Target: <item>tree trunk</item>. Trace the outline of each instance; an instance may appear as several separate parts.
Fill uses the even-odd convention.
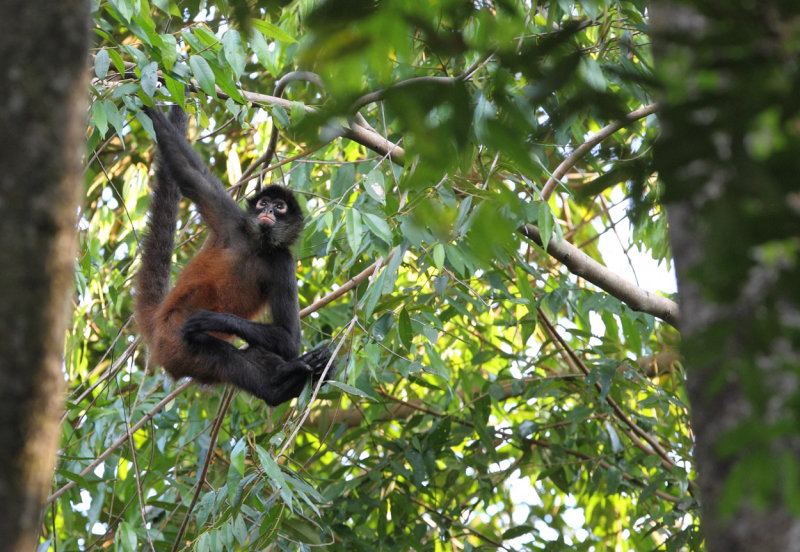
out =
[[[798,119],[796,53],[790,39],[798,30],[798,7],[769,0],[755,4],[693,0],[682,3],[654,2],[651,12],[656,62],[663,85],[662,135],[656,150],[657,168],[666,188],[671,241],[678,279],[682,346],[696,444],[695,457],[701,496],[701,527],[708,551],[800,551],[799,485],[800,427],[797,421],[800,345],[800,242],[800,196],[796,193],[800,162],[797,127],[783,122]]]
[[[2,61],[0,125],[0,330],[0,533],[0,551],[30,551],[36,549],[42,505],[50,487],[59,432],[58,422],[62,409],[62,359],[75,253],[75,231],[78,200],[82,184],[81,157],[84,145],[86,74],[89,22],[88,3],[82,0],[8,0],[0,4],[0,57]]]

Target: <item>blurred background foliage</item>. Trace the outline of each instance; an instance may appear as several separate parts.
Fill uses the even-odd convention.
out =
[[[617,249],[611,271],[629,270],[624,256],[633,250],[669,264],[666,224],[652,167],[652,145],[658,130],[652,115],[633,118],[587,151],[544,189],[559,165],[595,132],[652,103],[653,79],[643,1],[604,0],[529,2],[389,1],[111,0],[93,3],[94,43],[87,119],[86,196],[81,214],[73,326],[67,340],[65,373],[69,391],[54,492],[43,519],[42,550],[308,550],[322,545],[334,550],[699,550],[687,410],[674,328],[571,273],[541,247],[564,239],[601,262],[601,238]],[[339,348],[337,382],[274,409],[239,391],[173,382],[149,362],[132,319],[132,285],[149,198],[153,146],[152,127],[139,108],[154,104],[178,104],[192,115],[189,139],[238,199],[265,183],[282,183],[295,190],[307,214],[306,231],[296,251],[301,307],[308,307],[356,278],[355,287],[304,318],[304,348],[326,341]],[[203,227],[194,206],[185,201],[177,230],[176,273],[204,241]],[[290,81],[280,101],[273,96],[278,79],[298,69],[320,76]],[[263,159],[273,127],[279,132],[277,154],[266,167]],[[540,244],[518,231],[527,224],[540,229]]]

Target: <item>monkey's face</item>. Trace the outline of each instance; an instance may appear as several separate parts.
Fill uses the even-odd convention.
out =
[[[249,212],[257,222],[267,243],[274,245],[289,246],[296,240],[303,228],[303,216],[299,205],[291,190],[278,185],[270,185],[249,201]]]
[[[288,210],[288,206],[284,200],[277,198],[262,197],[255,203],[255,210],[257,214],[257,219],[260,225],[265,226],[273,226],[277,221],[278,217],[284,217]]]

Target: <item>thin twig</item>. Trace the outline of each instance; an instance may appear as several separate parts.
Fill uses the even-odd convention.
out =
[[[150,420],[165,406],[182,392],[192,385],[194,381],[188,380],[174,389],[158,403],[122,436],[99,455],[97,459],[79,473],[79,477],[85,477],[104,461],[113,451],[126,442],[128,438]],[[74,479],[49,496],[45,502],[46,505],[58,498],[78,483]]]
[[[606,393],[604,400],[613,410],[617,418],[630,428],[635,435],[625,432],[635,445],[648,454],[658,455],[661,459],[661,464],[666,469],[671,470],[677,466],[667,452],[656,439],[646,432],[628,416],[610,395]],[[585,375],[589,375],[589,370],[583,361],[566,342],[543,311],[538,308],[538,317],[544,324],[551,336],[570,357],[574,363]],[[599,390],[603,389],[600,382],[595,382],[595,387]],[[695,489],[694,483],[689,481],[690,488]],[[643,439],[649,446],[645,445],[639,438]]]
[[[284,90],[289,83],[300,80],[307,81],[321,87],[323,86],[322,80],[317,74],[307,71],[292,71],[279,79],[276,83],[273,96],[281,98]],[[260,165],[269,165],[277,149],[278,127],[273,116],[270,140],[266,152],[249,166],[242,174],[240,181],[246,178]]]
[[[191,513],[197,502],[206,480],[207,473],[210,466],[212,456],[212,452],[217,440],[220,429],[227,411],[235,394],[235,390],[231,387],[227,386],[223,395],[210,435],[210,441],[207,448],[204,462],[196,483],[196,488],[189,506],[177,534],[172,548],[172,552],[176,552],[179,548],[181,540],[191,517]]]
[[[593,135],[585,142],[573,150],[571,154],[558,165],[546,182],[542,190],[541,195],[543,200],[547,201],[558,184],[560,179],[585,155],[596,145],[622,128],[641,118],[656,112],[658,108],[658,104],[654,103],[633,111],[620,120],[609,124],[601,129]]]
[[[283,455],[290,444],[294,442],[295,437],[304,424],[310,413],[312,405],[325,381],[326,376],[332,365],[338,353],[345,341],[347,337],[352,331],[358,317],[354,316],[344,332],[316,384],[306,407],[299,421],[295,426],[292,432],[286,440],[280,450],[275,457],[276,459]]]
[[[365,280],[378,269],[387,263],[393,256],[397,252],[396,246],[384,259],[379,259],[340,287],[312,304],[306,307],[300,311],[300,316],[304,317],[311,313],[316,311],[356,287]]]

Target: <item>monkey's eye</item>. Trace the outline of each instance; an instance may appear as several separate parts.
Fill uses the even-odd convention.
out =
[[[267,199],[266,198],[262,198],[256,203],[257,208],[261,209],[265,208],[268,204],[269,203]]]
[[[285,213],[287,209],[287,205],[284,201],[280,200],[276,200],[273,204],[274,208],[279,212],[281,213]]]

